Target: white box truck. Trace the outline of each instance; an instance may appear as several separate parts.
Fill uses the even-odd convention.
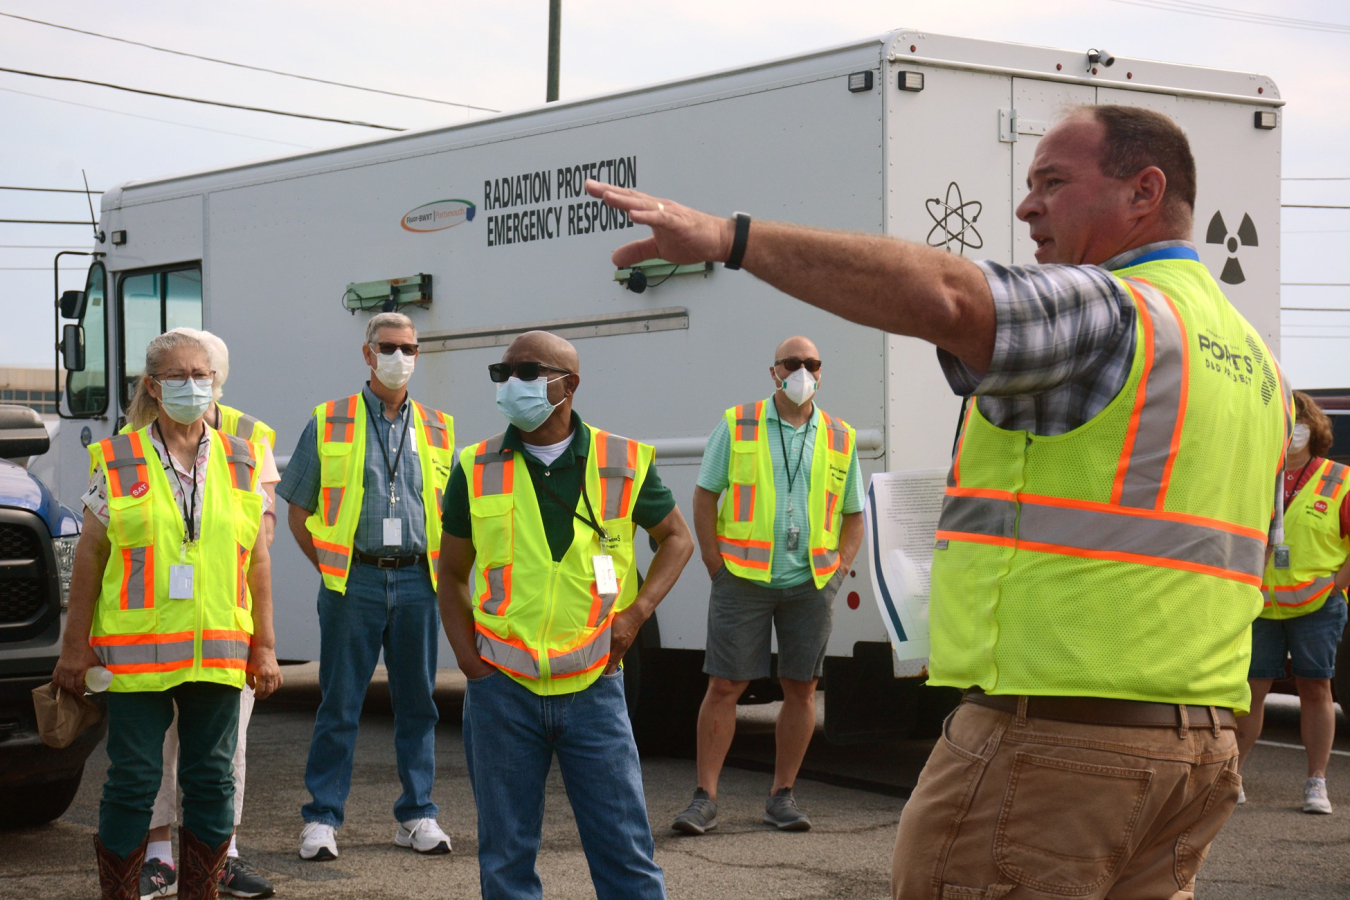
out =
[[[646,232],[583,194],[586,176],[628,185],[701,208],[893,235],[975,258],[1034,263],[1029,231],[1013,215],[1037,141],[1056,117],[1077,104],[1140,104],[1171,114],[1190,135],[1199,167],[1196,244],[1230,298],[1276,349],[1279,337],[1280,93],[1268,77],[1118,57],[1104,51],[1046,49],[901,30],[843,46],[574,102],[557,103],[462,124],[188,174],[126,183],[103,195],[98,251],[85,291],[59,303],[68,382],[58,446],[61,498],[76,502],[87,480],[87,445],[117,430],[149,338],[174,325],[204,326],[229,342],[233,364],[224,399],[278,428],[278,458],[288,457],[314,404],[356,391],[365,375],[357,353],[368,314],[395,305],[414,318],[424,347],[411,388],[415,397],[452,413],[461,446],[504,428],[485,369],[517,333],[543,327],[576,341],[584,365],[576,408],[588,421],[656,445],[661,474],[688,512],[704,441],[726,406],[769,396],[772,351],[781,338],[799,332],[813,337],[825,361],[821,405],[855,425],[863,473],[946,466],[961,401],[948,389],[929,345],[854,325],[785,297],[745,274],[712,267],[647,267],[645,292],[609,263],[613,248]],[[837,741],[908,729],[929,704],[915,679],[897,679],[862,553],[838,598],[826,677],[827,732]],[[662,604],[629,662],[637,719],[689,737],[703,682],[698,670],[705,641],[708,580],[695,563]],[[284,533],[273,549],[278,653],[286,659],[317,659],[316,575]]]

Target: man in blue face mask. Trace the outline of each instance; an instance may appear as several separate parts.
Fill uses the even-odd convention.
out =
[[[460,668],[468,678],[463,729],[467,761],[477,806],[481,888],[484,899],[540,897],[543,891],[535,867],[546,776],[556,752],[599,900],[665,897],[663,873],[655,863],[638,757],[626,709],[621,661],[641,626],[677,579],[694,548],[689,528],[653,465],[654,448],[587,425],[571,408],[580,380],[580,362],[572,344],[547,332],[529,332],[516,339],[489,373],[497,389],[497,405],[510,424],[501,434],[467,446],[460,454],[446,490],[438,590],[444,626]],[[640,525],[659,546],[640,586],[634,559],[634,533]]]

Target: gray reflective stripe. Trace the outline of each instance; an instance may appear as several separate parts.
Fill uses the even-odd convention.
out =
[[[744,547],[719,538],[718,543],[719,552],[723,555],[751,562],[761,562],[767,564],[771,561],[771,548],[749,547]]]
[[[344,424],[355,424],[355,418],[353,417],[342,415],[333,415],[325,417],[327,423]]]
[[[1334,584],[1334,577],[1328,576],[1314,579],[1310,585],[1294,590],[1277,590],[1269,587],[1266,592],[1271,601],[1281,606],[1296,606],[1303,605]]]
[[[751,521],[753,513],[753,501],[755,485],[733,485],[733,492],[737,500],[736,521],[741,522]]]
[[[600,664],[608,655],[611,644],[611,629],[607,626],[588,643],[576,649],[556,656],[550,655],[550,674],[554,677],[566,676],[586,671]]]
[[[1264,540],[1201,525],[1100,511],[1023,503],[1019,508],[1015,501],[991,498],[947,496],[938,530],[993,536],[1084,550],[1124,553],[1197,564],[1253,576],[1264,571]]]
[[[127,467],[145,466],[146,461],[144,456],[134,456],[132,440],[130,434],[118,434],[109,439],[113,454],[113,459],[105,459],[105,464],[111,476],[117,479],[118,494],[126,497],[137,482],[137,474],[134,468],[127,469]]]
[[[339,487],[323,488],[326,502],[325,507],[326,515],[325,519],[327,527],[332,527],[336,525],[346,489]]]
[[[1331,468],[1323,478],[1317,492],[1320,496],[1333,497],[1338,486],[1344,482],[1344,473],[1346,466],[1333,462]]]
[[[504,567],[488,568],[485,574],[488,592],[480,599],[480,609],[489,614],[498,615],[500,607],[507,600],[504,582]]]
[[[247,641],[227,639],[202,639],[202,660],[223,659],[240,660],[246,662],[249,658],[250,646]]]
[[[340,553],[326,549],[315,544],[314,547],[318,561],[321,566],[328,566],[345,572],[348,568],[348,563],[349,555],[345,553]]]
[[[126,592],[126,609],[146,609],[145,571],[147,552],[152,552],[150,547],[128,548],[124,557],[124,564],[128,564],[129,570],[125,576]]]
[[[481,657],[492,664],[525,677],[536,679],[540,678],[541,674],[538,662],[532,655],[521,649],[501,641],[492,639],[479,630],[476,634],[476,647]]]
[[[1153,361],[1146,382],[1140,386],[1145,395],[1121,490],[1119,505],[1145,509],[1155,509],[1162,489],[1174,433],[1179,426],[1178,417],[1181,406],[1183,383],[1187,375],[1184,359],[1184,338],[1181,325],[1162,294],[1147,284],[1127,279],[1143,300],[1153,327]]]
[[[834,420],[830,420],[827,427],[830,433],[829,448],[841,452],[847,448],[848,430],[844,427],[840,425],[836,425]]]
[[[598,613],[597,620],[597,624],[603,622],[609,615],[617,598],[618,594],[600,594],[599,596],[601,603]]]
[[[223,434],[227,447],[226,462],[230,465],[233,484],[240,490],[252,490],[252,471],[256,464],[249,447],[249,443],[245,439],[229,434]]]
[[[484,440],[481,450],[474,457],[475,467],[481,467],[481,478],[482,492],[480,496],[496,495],[504,493],[504,475],[506,462],[511,459],[510,453],[502,453],[504,432]],[[470,490],[475,488],[471,479]]]
[[[193,657],[193,640],[158,643],[98,645],[93,648],[105,665],[141,665],[191,661]]]
[[[145,457],[119,457],[105,461],[108,469],[119,469],[125,467],[132,466],[145,465]]]
[[[256,426],[259,424],[259,420],[246,414],[241,413],[234,434],[240,437],[246,438],[250,438]]]
[[[598,472],[601,478],[633,478],[635,475],[635,469],[624,466],[606,466],[598,468]]]
[[[749,441],[757,441],[759,420],[756,414],[757,410],[757,403],[751,403],[737,406],[735,424],[746,428],[746,437],[738,438],[734,429],[731,438]]]
[[[838,561],[838,550],[831,550],[817,549],[812,551],[812,561],[814,569],[821,571],[834,567]]]
[[[602,513],[604,519],[609,520],[621,518],[627,511],[622,508],[625,479],[631,481],[635,476],[635,470],[627,466],[629,439],[611,434],[606,434],[604,438],[605,444],[605,466],[599,468],[599,477],[604,480],[604,509]]]

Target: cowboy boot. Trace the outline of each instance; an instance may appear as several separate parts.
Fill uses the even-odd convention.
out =
[[[102,900],[140,900],[140,874],[147,846],[145,840],[124,859],[107,849],[95,833],[93,839],[95,847]]]
[[[213,850],[185,828],[180,828],[180,865],[178,897],[182,900],[218,900],[218,882],[225,863],[229,844],[228,839]]]

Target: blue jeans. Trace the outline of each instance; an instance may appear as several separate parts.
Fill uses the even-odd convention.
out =
[[[429,799],[435,775],[434,730],[439,715],[433,699],[440,625],[438,605],[427,570],[421,566],[384,570],[354,563],[343,595],[321,586],[317,602],[321,636],[319,681],[323,697],[318,710],[304,779],[313,800],[302,807],[303,821],[341,826],[351,782],[354,750],[365,694],[383,648],[394,717],[394,742],[402,793],[394,805],[394,817],[401,822],[437,815],[438,807]]]
[[[1248,678],[1253,679],[1276,679],[1285,677],[1286,657],[1291,657],[1293,675],[1309,679],[1329,679],[1335,676],[1336,655],[1347,620],[1347,605],[1344,594],[1334,590],[1317,611],[1287,619],[1256,619],[1252,626],[1252,655]]]
[[[599,900],[637,900],[666,897],[663,871],[653,860],[654,844],[647,815],[639,759],[625,705],[622,669],[580,692],[541,698],[500,672],[469,681],[464,703],[463,733],[469,773],[478,811],[480,881],[483,900],[525,900],[542,897],[542,887],[535,864],[540,845],[546,780],[555,752]]]

